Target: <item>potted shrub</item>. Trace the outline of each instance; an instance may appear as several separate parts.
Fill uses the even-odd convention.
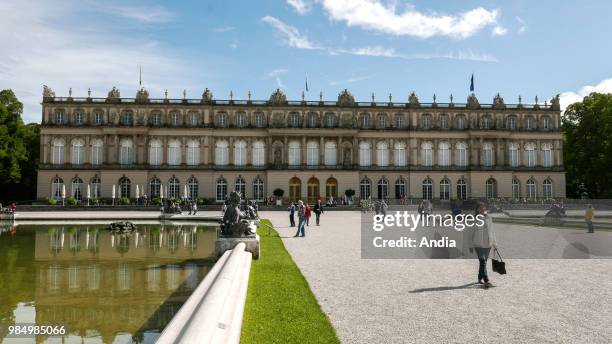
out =
[[[47,201],[48,205],[57,205],[57,200],[54,198],[48,198]]]
[[[158,197],[156,197],[152,199],[151,202],[152,205],[157,205],[157,206],[161,205],[161,199]]]
[[[284,190],[279,188],[278,188],[273,191],[273,194],[276,198],[276,205],[282,205],[282,198],[284,194]]]
[[[122,205],[129,205],[130,203],[130,199],[127,197],[123,197],[119,198],[119,204]]]
[[[345,189],[345,195],[347,198],[349,206],[350,205],[353,203],[353,197],[355,194],[355,190],[351,189],[347,189],[346,191]]]
[[[74,206],[78,203],[77,202],[76,198],[71,196],[72,197],[67,198],[66,200],[66,204],[70,206]]]

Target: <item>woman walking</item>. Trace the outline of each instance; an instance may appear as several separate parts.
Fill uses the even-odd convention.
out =
[[[486,289],[493,286],[489,279],[487,272],[487,262],[491,249],[496,249],[496,241],[495,234],[491,217],[489,216],[485,205],[480,203],[476,211],[476,215],[482,215],[484,218],[484,222],[482,226],[475,225],[472,235],[472,248],[470,248],[470,253],[474,250],[479,261],[478,280],[478,284],[483,284],[484,288]]]
[[[298,203],[297,210],[296,210],[298,214],[298,226],[297,231],[294,237],[298,237],[299,236],[304,237],[305,235],[305,208],[302,200],[299,200]]]
[[[309,220],[312,214],[312,211],[310,206],[306,202],[305,207],[305,220],[306,226],[309,226]]]
[[[589,204],[585,212],[585,221],[587,225],[588,229],[587,233],[594,233],[594,229],[593,222],[595,214],[594,213],[594,209],[592,205],[593,204]]]
[[[319,199],[314,207],[314,211],[316,219],[316,225],[319,226],[320,222],[320,216],[323,212],[323,207],[320,199]]]

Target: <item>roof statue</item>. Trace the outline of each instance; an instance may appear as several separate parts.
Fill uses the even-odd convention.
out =
[[[136,96],[136,102],[141,103],[145,103],[149,101],[149,93],[143,86],[141,89],[137,91]]]
[[[420,103],[417,96],[416,95],[414,91],[410,94],[408,100],[410,107],[420,107]]]
[[[269,104],[274,105],[286,105],[287,103],[287,98],[285,94],[278,88],[271,94],[271,95],[269,99]]]
[[[534,109],[539,109],[540,107],[538,102],[539,102],[538,96],[536,94],[535,98],[535,102],[533,106]]]
[[[202,95],[202,101],[205,102],[212,102],[213,98],[213,94],[212,91],[207,88],[206,87]]]
[[[114,85],[113,87],[108,93],[107,99],[118,99],[121,97],[119,89],[117,89]]]
[[[351,93],[346,89],[344,89],[338,96],[337,105],[340,106],[354,106],[355,104],[355,99]]]
[[[499,93],[496,93],[498,94],[494,97],[493,104],[493,108],[496,109],[502,109],[506,108],[503,98],[501,97]]]
[[[474,93],[473,93],[469,95],[467,99],[467,107],[471,109],[476,109],[480,108],[480,106],[479,102]]]
[[[55,97],[55,93],[51,88],[46,85],[43,85],[43,97]]]
[[[434,92],[433,97],[432,107],[437,107],[437,98],[435,93]]]
[[[560,96],[558,93],[556,96],[551,99],[551,105],[552,109],[559,110],[560,110]]]

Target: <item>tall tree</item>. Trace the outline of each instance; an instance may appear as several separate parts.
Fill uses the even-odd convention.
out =
[[[39,133],[38,124],[25,125],[21,117],[23,110],[23,105],[17,98],[12,90],[1,90],[0,95],[0,201],[31,199],[35,198],[36,186],[36,176],[39,157]]]
[[[564,140],[564,162],[566,167],[567,189],[568,197],[576,197],[579,184],[583,182],[592,198],[612,198],[612,94],[591,93],[580,102],[574,103],[567,108],[562,119],[562,124]]]

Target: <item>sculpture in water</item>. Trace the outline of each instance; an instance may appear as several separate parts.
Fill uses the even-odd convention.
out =
[[[230,193],[228,200],[229,203],[227,209],[224,214],[221,225],[221,235],[228,237],[245,237],[254,235],[252,229],[256,227],[252,222],[257,219],[257,214],[253,207],[249,205],[247,207],[243,212],[240,207],[241,200],[239,192],[234,191]]]

